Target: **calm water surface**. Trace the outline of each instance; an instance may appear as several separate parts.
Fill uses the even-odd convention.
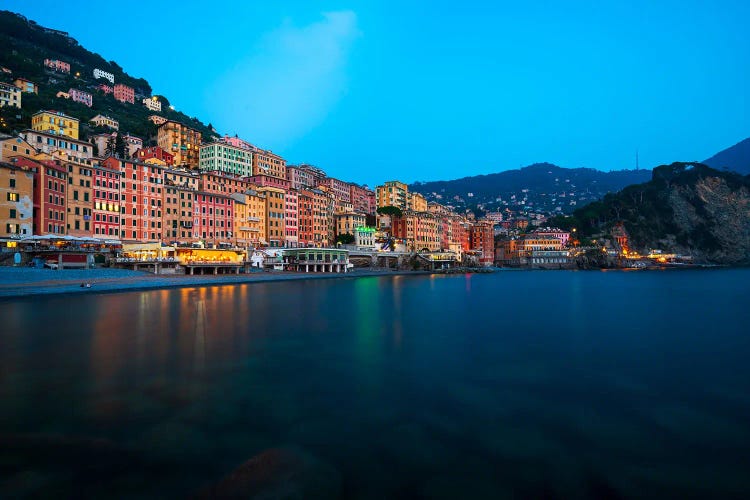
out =
[[[749,497],[750,481],[750,270],[667,272],[503,272],[490,275],[390,277],[260,284],[64,297],[41,297],[0,302],[0,497],[29,494],[47,496],[185,497],[203,489],[254,455],[273,446],[295,446],[337,469],[344,498]]]

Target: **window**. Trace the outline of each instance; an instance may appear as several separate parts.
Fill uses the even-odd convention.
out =
[[[12,201],[16,202],[19,201],[19,194],[17,193],[9,193],[11,192],[7,193],[7,201]]]
[[[16,186],[16,180],[12,178],[9,181],[10,184],[9,185],[10,188],[15,188]]]

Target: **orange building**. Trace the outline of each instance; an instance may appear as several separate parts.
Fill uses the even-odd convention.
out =
[[[120,235],[123,240],[132,241],[159,241],[162,237],[162,220],[164,176],[164,167],[157,165],[147,164],[132,160],[122,160],[110,157],[102,162],[107,168],[119,170],[121,177],[121,215],[120,220],[121,228]]]
[[[93,209],[94,205],[92,184],[94,171],[90,161],[66,162],[62,164],[67,170],[68,187],[67,196],[67,234],[78,237],[94,237],[93,221]]]
[[[252,172],[253,176],[260,175],[265,175],[275,177],[281,179],[286,179],[286,160],[270,151],[261,149],[253,146],[252,165]]]
[[[180,166],[185,165],[190,168],[198,169],[199,159],[199,153],[201,142],[201,133],[179,122],[169,120],[159,126],[157,136],[157,144],[163,150],[173,155],[173,159],[174,165]]]
[[[33,234],[34,194],[34,173],[26,167],[21,167],[15,162],[0,162],[0,237],[21,236],[29,236]]]
[[[485,220],[472,223],[470,235],[470,244],[471,250],[477,252],[479,255],[480,264],[487,266],[491,266],[495,260],[494,241],[494,222]]]

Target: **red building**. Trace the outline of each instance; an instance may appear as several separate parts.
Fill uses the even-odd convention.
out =
[[[471,226],[470,239],[471,250],[479,253],[480,264],[488,266],[492,265],[494,261],[494,223],[491,221],[480,221],[475,223]]]
[[[162,194],[164,182],[164,167],[158,165],[146,164],[131,160],[121,160],[110,157],[102,162],[106,168],[119,170],[121,186],[120,193],[120,238],[129,241],[159,241],[162,236]]]
[[[174,163],[174,155],[168,152],[157,146],[153,147],[150,147],[139,149],[135,155],[139,161],[143,162],[148,159],[154,158],[165,162],[167,166],[172,166]]]
[[[93,236],[99,238],[109,237],[117,239],[120,235],[120,218],[121,214],[120,207],[120,170],[103,165],[94,165],[93,170]]]
[[[127,102],[134,105],[135,99],[134,89],[128,86],[121,84],[116,84],[113,88],[113,94],[115,99],[121,102]]]
[[[233,221],[234,199],[228,196],[204,192],[198,192],[195,196],[194,205],[193,228],[193,236],[207,243],[217,244],[222,243],[231,243],[234,236]]]
[[[13,157],[13,164],[23,168],[27,168],[33,172],[34,176],[33,217],[33,234],[37,235],[48,234],[66,234],[66,199],[67,169],[55,161],[35,161],[22,157]]]

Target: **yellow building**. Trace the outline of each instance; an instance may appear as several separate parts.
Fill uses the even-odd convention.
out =
[[[253,190],[248,190],[243,193],[235,193],[231,195],[235,202],[234,224],[236,240],[237,245],[241,247],[257,247],[267,245],[268,240],[267,236],[266,215],[266,199],[265,195]]]
[[[29,143],[21,137],[8,137],[10,138],[0,140],[0,161],[8,161],[13,156],[22,156],[28,158],[34,158],[37,153],[36,149]]]
[[[402,182],[396,181],[389,181],[382,185],[376,187],[376,197],[377,207],[394,206],[404,210],[409,209],[408,192],[408,186]]]
[[[40,111],[32,115],[32,130],[40,132],[44,132],[69,137],[77,140],[79,137],[79,120],[57,111]]]
[[[33,173],[12,163],[0,162],[0,237],[21,236],[25,235],[29,236],[33,234]]]
[[[348,213],[339,213],[334,215],[336,234],[337,237],[343,234],[350,234],[354,236],[356,228],[366,226],[366,214],[350,212]]]
[[[266,175],[282,179],[286,179],[286,160],[270,151],[254,147],[252,154],[252,175]]]
[[[199,162],[199,151],[201,143],[201,133],[179,122],[169,120],[158,127],[157,140],[157,145],[174,156],[173,162],[175,166],[179,166],[184,165],[190,168],[198,168]]]
[[[419,193],[408,193],[409,207],[410,209],[416,212],[424,212],[428,211],[428,205],[427,201],[424,196]]]
[[[562,250],[562,242],[560,239],[548,236],[538,236],[528,235],[518,240],[518,250],[522,252],[527,252],[539,250]]]
[[[283,247],[284,245],[286,227],[285,226],[285,189],[268,186],[257,187],[257,192],[265,196],[265,209],[267,242],[272,247]]]

